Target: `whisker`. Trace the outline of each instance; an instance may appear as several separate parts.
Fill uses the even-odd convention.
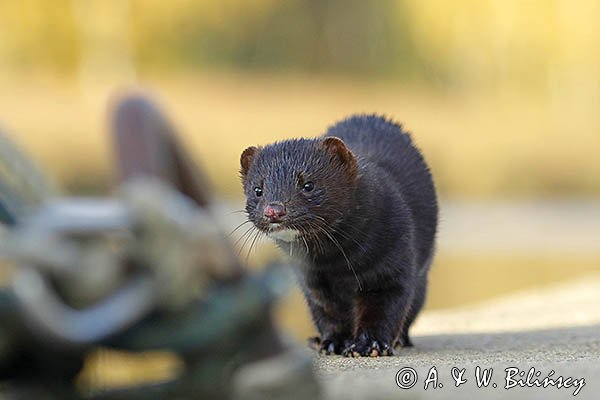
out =
[[[241,223],[228,234],[228,236],[230,236],[234,233],[240,228],[244,225],[248,223],[250,223],[253,221],[247,220]]]
[[[258,230],[256,227],[252,226],[250,229],[250,233],[246,236],[238,253],[238,256],[241,256],[243,250],[250,239]]]
[[[255,229],[254,225],[252,225],[234,242],[233,247],[234,247],[250,232],[254,229]]]
[[[361,250],[365,252],[367,251],[364,246],[348,233],[340,230],[335,229],[335,227],[331,226],[325,219],[319,216],[314,216],[323,222],[327,227],[329,230],[342,236],[346,239],[353,241],[355,244],[359,246]]]
[[[237,213],[247,213],[247,210],[243,209],[239,210],[237,210],[231,211],[225,214],[227,215],[231,215]]]
[[[311,254],[310,253],[308,244],[306,238],[303,236],[301,236],[306,248],[307,255]]]
[[[299,236],[302,240],[305,246],[306,250],[306,254],[309,255],[310,251],[309,252],[309,247],[307,241],[305,237],[306,232],[303,230],[301,226],[297,226],[296,224],[291,224],[290,227],[300,232]]]
[[[257,239],[259,238],[262,233],[261,231],[257,229],[257,232],[256,232],[249,248],[248,252],[246,256],[246,259],[245,262],[247,266],[249,261],[250,255],[255,244]]]
[[[325,226],[315,223],[319,220],[314,220],[316,221],[305,221],[310,225],[316,228],[326,235],[337,248],[339,249],[346,261],[347,265],[352,272],[357,282],[360,291],[362,291],[362,286],[356,272],[343,248],[337,239],[329,232],[329,227]],[[315,222],[313,225],[312,222]]]
[[[332,237],[326,230],[322,230],[329,238],[338,248],[346,260],[348,266],[354,275],[358,285],[360,291],[362,291],[362,286],[355,270],[349,260],[345,252],[341,246],[334,237]]]
[[[317,222],[321,225],[327,228],[329,232],[335,233],[338,234],[344,238],[353,242],[360,247],[362,251],[367,251],[363,245],[359,242],[350,234],[346,232],[337,229],[333,226],[329,224],[329,222],[322,217],[316,215],[313,217],[318,218],[312,222],[318,223]],[[334,210],[332,211],[336,211],[338,210]]]

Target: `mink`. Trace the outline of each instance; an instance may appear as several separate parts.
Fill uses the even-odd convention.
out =
[[[377,115],[354,115],[333,125],[319,138],[303,138],[280,141],[266,146],[248,147],[241,155],[241,178],[246,198],[246,211],[248,218],[259,232],[271,237],[297,264],[295,270],[319,336],[309,341],[323,354],[342,354],[346,356],[377,356],[392,355],[396,346],[412,346],[408,330],[425,302],[429,271],[434,253],[438,214],[437,198],[431,173],[421,153],[401,125]]]

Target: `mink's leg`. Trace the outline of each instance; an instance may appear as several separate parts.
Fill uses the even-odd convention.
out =
[[[309,346],[317,349],[321,354],[341,354],[342,350],[348,345],[352,335],[352,316],[346,311],[351,307],[341,307],[330,300],[324,302],[320,301],[324,295],[312,289],[309,293],[305,293],[307,302],[309,306],[312,318],[320,334],[320,338],[313,338],[309,339]]]
[[[413,345],[409,337],[409,329],[412,324],[425,303],[427,287],[427,276],[423,276],[420,280],[415,289],[411,303],[407,310],[406,316],[402,322],[400,329],[397,343],[393,346],[399,345],[403,347],[412,347]]]
[[[392,344],[397,334],[402,318],[405,314],[410,298],[408,290],[398,286],[379,291],[358,292],[354,308],[355,318],[355,324],[352,344],[343,350],[343,354],[347,356],[380,356],[393,354]]]

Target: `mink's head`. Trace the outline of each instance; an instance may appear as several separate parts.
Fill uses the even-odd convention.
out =
[[[357,180],[357,165],[356,158],[340,138],[333,137],[315,139],[298,139],[279,142],[263,147],[248,147],[241,155],[241,178],[247,200],[246,209],[249,218],[258,229],[276,238],[290,242],[299,236],[308,237],[322,233],[342,218],[351,203]]]

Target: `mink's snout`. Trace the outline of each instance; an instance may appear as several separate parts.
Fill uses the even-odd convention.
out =
[[[283,218],[286,214],[285,206],[281,203],[269,203],[264,209],[263,215],[272,223],[277,223],[281,222]]]

